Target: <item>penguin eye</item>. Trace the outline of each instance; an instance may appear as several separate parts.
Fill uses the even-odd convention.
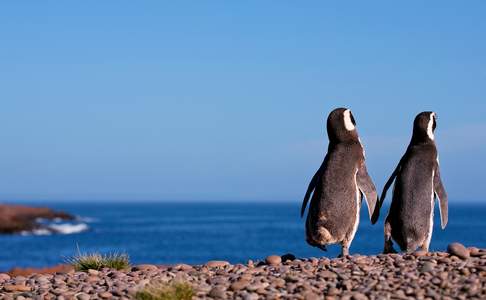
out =
[[[352,113],[350,113],[350,116],[352,124],[356,126],[356,123],[354,117]]]

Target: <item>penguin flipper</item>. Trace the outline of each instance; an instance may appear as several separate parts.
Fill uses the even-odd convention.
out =
[[[375,210],[371,219],[371,223],[374,224],[376,223],[379,217],[379,212],[386,197],[386,194],[388,190],[392,184],[398,174],[399,171],[401,167],[402,162],[404,159],[404,157],[402,157],[399,163],[396,167],[395,169],[386,183],[384,187],[378,204],[375,209]]]
[[[448,197],[441,179],[439,167],[437,166],[434,176],[434,191],[439,201],[439,207],[441,219],[441,227],[443,230],[446,226],[448,222]]]
[[[376,206],[379,200],[375,186],[372,180],[367,171],[366,165],[365,165],[364,160],[362,164],[358,169],[357,175],[356,176],[356,180],[358,187],[360,191],[364,196],[367,203],[370,218],[371,220],[376,210]]]
[[[301,208],[301,217],[303,217],[308,201],[309,200],[311,195],[315,188],[325,166],[327,161],[327,154],[323,162],[320,167],[314,175],[311,180],[307,189]]]

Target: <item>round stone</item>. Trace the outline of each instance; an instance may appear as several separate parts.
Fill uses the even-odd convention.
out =
[[[321,297],[315,293],[311,291],[307,292],[305,292],[303,296],[304,296],[304,300],[319,300],[323,298]]]
[[[103,299],[108,299],[112,298],[113,295],[109,292],[101,292],[103,293],[99,293],[98,296]]]
[[[267,264],[275,266],[280,264],[282,261],[281,257],[277,255],[271,255],[267,257],[266,258],[266,262]]]
[[[79,300],[90,300],[90,296],[88,294],[84,293],[79,293],[74,296]]]
[[[174,266],[174,269],[184,271],[188,271],[193,269],[193,267],[187,264],[178,264]]]
[[[468,248],[470,255],[470,256],[477,257],[477,256],[481,256],[481,253],[479,248],[475,247],[470,247]]]
[[[241,279],[235,282],[230,285],[230,289],[234,291],[238,291],[244,289],[250,282],[249,280],[245,279]]]
[[[426,256],[428,252],[424,250],[418,250],[416,251],[412,254],[416,257],[422,257]]]
[[[452,255],[456,256],[462,259],[466,259],[470,257],[470,255],[469,250],[465,248],[462,244],[456,242],[448,245],[447,250],[448,253]]]
[[[225,261],[214,260],[212,261],[208,261],[206,264],[207,267],[212,268],[222,268],[229,265],[229,262]]]
[[[8,292],[26,292],[31,291],[31,288],[22,284],[16,284],[14,285],[6,285],[4,286],[4,290]]]
[[[226,294],[224,289],[220,287],[213,287],[207,295],[213,298],[218,298],[222,299],[226,298]]]
[[[132,268],[133,271],[154,271],[158,270],[158,267],[154,265],[150,264],[139,264],[141,265],[137,265]]]
[[[8,274],[4,273],[0,273],[0,282],[2,282],[10,280],[11,278]]]
[[[421,266],[420,271],[420,272],[424,273],[426,272],[430,272],[434,270],[435,266],[435,264],[431,262],[426,262]]]

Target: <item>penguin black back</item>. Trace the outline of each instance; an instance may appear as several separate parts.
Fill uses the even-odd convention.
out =
[[[386,192],[395,180],[392,203],[387,217],[385,221],[385,252],[394,252],[391,239],[397,242],[402,250],[413,251],[419,246],[424,250],[428,250],[432,233],[434,206],[434,197],[438,196],[440,207],[442,229],[446,226],[448,218],[447,196],[441,179],[434,133],[437,124],[435,112],[427,111],[418,114],[414,120],[412,137],[408,148],[384,187],[378,207],[378,211],[386,196]],[[379,214],[375,214],[372,219],[372,223],[376,222]]]
[[[329,244],[340,243],[342,247],[342,255],[348,255],[349,248],[358,227],[362,196],[364,194],[371,215],[377,201],[377,195],[375,187],[366,170],[364,152],[356,128],[356,122],[350,110],[345,108],[337,108],[330,113],[327,119],[327,132],[329,139],[328,151],[321,166],[312,178],[305,195],[301,209],[301,217],[304,214],[308,201],[311,200],[306,222],[306,234],[307,242],[311,245],[323,249]]]

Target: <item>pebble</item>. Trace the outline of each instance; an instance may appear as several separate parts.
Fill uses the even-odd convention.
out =
[[[436,264],[432,263],[427,261],[428,262],[426,262],[421,266],[420,271],[421,272],[430,272],[434,270]]]
[[[10,280],[11,278],[8,274],[4,273],[0,273],[0,282],[2,282]]]
[[[323,271],[319,273],[319,277],[320,276],[326,279],[330,279],[337,278],[337,274],[331,271],[329,271],[325,270],[327,271]]]
[[[213,287],[207,295],[213,298],[218,298],[222,299],[226,298],[226,294],[224,289],[220,287]]]
[[[230,289],[234,291],[238,291],[244,289],[250,282],[249,280],[245,279],[241,279],[235,282],[230,285]]]
[[[470,255],[471,256],[476,257],[481,256],[481,253],[479,248],[475,247],[468,247],[467,250],[469,251]]]
[[[178,264],[174,266],[174,269],[184,271],[192,270],[193,268],[193,267],[187,264]]]
[[[311,291],[304,293],[304,300],[318,300],[322,299],[322,297]]]
[[[24,292],[31,291],[31,288],[22,284],[8,284],[10,285],[6,285],[3,287],[6,292]]]
[[[221,261],[215,260],[213,261],[208,261],[206,264],[207,267],[212,268],[220,268],[225,267],[229,265],[229,262],[225,261]]]
[[[137,271],[154,271],[158,270],[158,267],[156,265],[148,264],[141,264],[133,267],[132,270]]]
[[[99,293],[98,296],[103,299],[109,299],[113,297],[113,295],[109,292],[101,292],[103,293]]]
[[[280,256],[276,255],[269,255],[271,256],[267,256],[265,261],[266,261],[267,264],[274,266],[281,264],[282,260]]]
[[[427,256],[428,252],[424,250],[418,250],[416,251],[412,254],[416,257],[423,257]]]
[[[80,292],[82,293],[78,293],[75,295],[78,300],[90,300],[90,296],[88,294],[84,293]]]
[[[457,243],[452,243],[448,245],[447,250],[448,253],[452,255],[454,255],[462,259],[466,259],[470,257],[470,255],[469,250],[465,248],[462,244],[455,242]]]
[[[382,299],[486,299],[486,286],[483,279],[486,278],[486,249],[465,249],[472,254],[469,259],[463,260],[457,256],[441,252],[419,253],[369,256],[355,255],[340,259],[314,258],[281,260],[277,265],[270,265],[268,258],[252,267],[240,264],[232,265],[227,262],[213,261],[203,265],[190,266],[182,264],[170,266],[145,265],[150,267],[135,266],[130,270],[113,270],[107,269],[84,272],[59,273],[52,275],[37,275],[11,278],[0,274],[0,300],[81,300],[100,299],[104,300],[119,299],[125,300],[132,299],[141,288],[154,281],[169,282],[186,282],[192,286],[195,292],[193,299],[298,299],[302,300],[327,299],[347,299],[351,300]]]

